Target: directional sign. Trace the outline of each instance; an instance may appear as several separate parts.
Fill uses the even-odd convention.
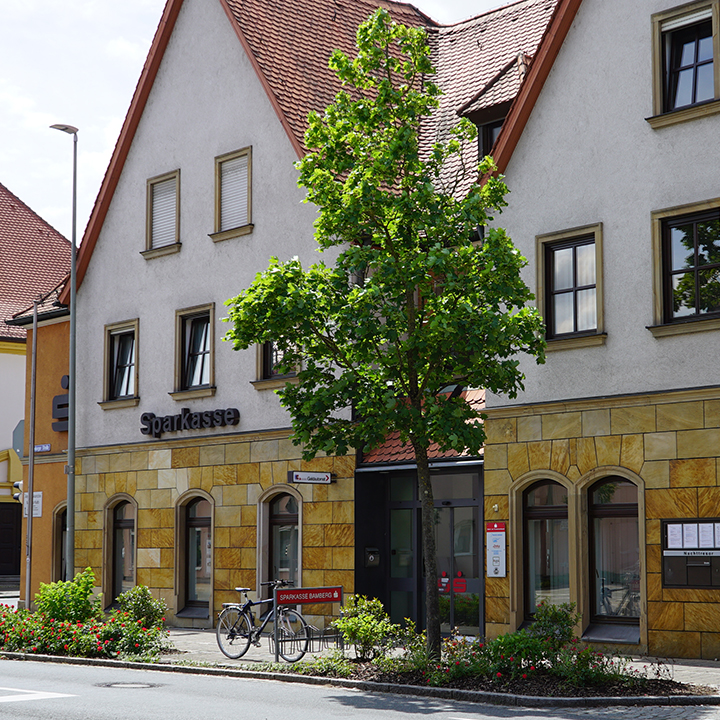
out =
[[[276,600],[278,605],[288,605],[316,603],[342,603],[343,589],[341,585],[336,587],[308,588],[278,588],[276,591]]]

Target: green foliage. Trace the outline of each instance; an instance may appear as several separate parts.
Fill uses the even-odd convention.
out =
[[[555,605],[543,600],[537,607],[533,622],[528,630],[528,635],[545,639],[553,650],[556,650],[572,640],[574,636],[574,627],[580,620],[580,615],[575,613],[575,603],[564,603]]]
[[[299,368],[298,381],[277,392],[292,417],[295,443],[302,444],[305,459],[322,452],[344,454],[350,449],[379,445],[392,430],[419,447],[436,441],[442,450],[477,453],[485,440],[478,413],[463,400],[444,391],[452,383],[515,395],[523,386],[516,353],[525,351],[542,359],[542,322],[536,310],[527,306],[533,297],[519,275],[526,262],[502,230],[490,229],[481,243],[475,243],[477,226],[484,226],[503,205],[506,186],[494,177],[481,186],[476,179],[494,168],[488,158],[481,166],[465,157],[469,148],[476,153],[475,128],[466,120],[427,153],[420,151],[420,125],[437,104],[438,89],[430,80],[433,73],[424,31],[396,25],[382,9],[359,27],[357,59],[334,53],[330,65],[349,89],[340,93],[324,114],[311,114],[305,143],[312,149],[299,163],[300,183],[319,212],[314,235],[321,249],[340,248],[335,264],[315,263],[305,270],[297,258],[281,263],[276,257],[248,288],[228,302],[231,327],[226,336],[238,350],[272,340],[284,354],[278,370],[282,373]]]
[[[438,104],[439,88],[431,81],[434,73],[425,31],[396,24],[385,9],[380,9],[358,28],[356,59],[334,51],[329,64],[345,87],[323,113],[310,113],[305,142],[310,151],[298,164],[299,182],[318,211],[314,236],[321,250],[334,250],[335,263],[318,262],[305,269],[297,258],[282,262],[272,257],[268,270],[257,275],[250,287],[228,301],[231,328],[225,336],[237,350],[272,341],[283,356],[277,369],[282,374],[297,370],[297,380],[277,392],[292,419],[293,439],[308,460],[320,453],[344,455],[351,449],[366,450],[381,444],[393,431],[414,449],[423,506],[423,550],[427,583],[427,640],[434,654],[439,653],[440,633],[434,538],[429,518],[434,508],[426,449],[435,442],[440,450],[477,456],[486,440],[480,414],[455,388],[482,388],[514,398],[524,385],[518,355],[524,353],[544,361],[543,323],[520,273],[526,262],[503,230],[495,228],[479,233],[505,205],[506,187],[489,157],[477,164],[477,128],[465,118],[436,142],[420,133]]]
[[[77,574],[72,581],[60,581],[48,584],[41,583],[39,592],[35,596],[36,605],[40,614],[57,621],[84,622],[96,615],[100,609],[100,597],[93,597],[93,592],[95,577],[90,567]]]
[[[341,618],[332,623],[343,635],[346,642],[354,646],[358,659],[367,660],[386,654],[388,649],[394,645],[403,635],[402,627],[392,623],[381,602],[377,599],[369,599],[364,596],[348,596],[341,610]]]
[[[337,650],[330,654],[323,656],[316,656],[307,662],[298,663],[292,666],[295,671],[305,675],[316,675],[325,677],[344,678],[348,678],[352,674],[353,668],[351,663],[341,650]]]
[[[148,627],[160,626],[164,623],[167,612],[167,606],[164,600],[154,598],[146,586],[136,586],[116,597],[121,612],[125,613],[134,621]]]
[[[79,575],[70,583],[56,583],[42,586],[37,598],[39,611],[35,613],[0,605],[0,649],[13,652],[79,657],[103,657],[151,660],[170,646],[163,616],[158,616],[159,611],[165,609],[164,603],[153,599],[146,587],[135,588],[117,598],[133,610],[134,614],[124,610],[114,610],[107,617],[97,609],[99,600],[90,603],[95,609],[89,615],[87,605],[92,590],[93,576],[89,569]],[[81,621],[59,616],[58,603],[67,596],[70,614],[83,615]]]

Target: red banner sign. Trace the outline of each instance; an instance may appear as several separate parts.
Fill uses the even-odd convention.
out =
[[[276,599],[278,605],[302,604],[317,603],[342,603],[343,589],[341,585],[336,587],[310,588],[280,588],[276,590]]]

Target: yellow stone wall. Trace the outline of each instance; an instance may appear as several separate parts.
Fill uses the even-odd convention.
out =
[[[235,586],[256,587],[258,500],[271,486],[286,484],[288,470],[333,472],[335,476],[331,485],[298,484],[291,486],[302,495],[302,585],[307,586],[342,585],[346,594],[354,591],[354,457],[322,457],[308,462],[300,459],[301,449],[293,445],[286,431],[219,438],[204,438],[172,443],[105,448],[79,453],[81,469],[76,479],[76,569],[92,567],[101,585],[103,576],[103,545],[109,541],[104,526],[107,502],[120,492],[134,497],[138,506],[136,525],[136,583],[149,586],[154,596],[164,599],[170,608],[170,624],[189,624],[176,616],[177,591],[175,573],[175,521],[177,500],[190,490],[202,490],[214,498],[213,547],[213,609],[209,621],[195,623],[201,626],[212,625],[223,602],[239,600]],[[323,627],[329,614],[338,614],[337,606],[306,606],[305,615],[310,623]]]
[[[720,517],[720,392],[719,388],[602,400],[555,403],[538,406],[488,410],[485,456],[485,519],[510,521],[508,560],[519,557],[513,545],[523,542],[518,526],[523,478],[540,479],[545,471],[564,477],[575,486],[586,487],[589,481],[619,471],[639,478],[645,489],[638,500],[641,514],[644,510],[645,547],[640,546],[644,568],[641,629],[644,647],[651,655],[714,658],[720,656],[720,589],[663,589],[661,579],[661,519]],[[513,611],[521,602],[519,594],[512,595],[521,567],[513,567],[507,578],[486,580],[486,629],[491,637],[515,629],[519,621]],[[574,567],[571,547],[571,593],[573,566],[579,608],[589,605],[587,581],[581,576],[587,563],[579,549]],[[585,517],[575,519],[576,533],[569,536],[581,539],[588,523]],[[580,498],[576,508],[584,507]]]

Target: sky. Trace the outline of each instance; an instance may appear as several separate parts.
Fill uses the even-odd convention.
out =
[[[3,9],[0,24],[0,182],[67,238],[71,237],[72,177],[72,136],[49,128],[51,124],[64,123],[78,127],[78,183],[77,238],[80,242],[165,4],[165,0],[0,0]],[[414,4],[433,19],[448,25],[506,4],[510,0],[417,0]]]

